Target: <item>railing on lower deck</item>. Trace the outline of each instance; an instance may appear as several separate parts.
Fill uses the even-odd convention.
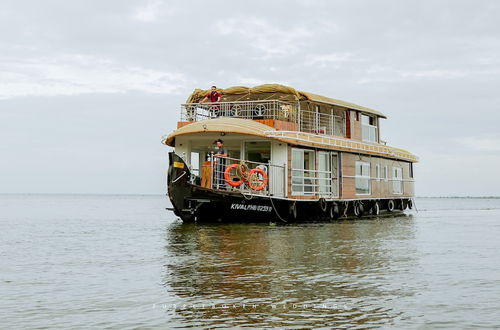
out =
[[[206,161],[202,167],[201,174],[199,178],[201,186],[215,190],[238,191],[247,194],[252,194],[269,196],[286,197],[286,167],[267,163],[262,163],[227,157],[218,157],[213,155],[210,161]],[[226,170],[233,164],[238,164],[237,168],[233,168],[229,173],[230,180],[234,186],[230,185],[225,177]],[[261,171],[250,172],[255,169],[260,169]],[[263,189],[255,189],[255,187],[261,188]]]
[[[181,121],[198,121],[220,117],[230,117],[248,119],[269,119],[282,120],[292,122],[297,122],[297,118],[298,108],[297,104],[276,100],[257,100],[255,101],[241,101],[227,102],[205,103],[189,103],[181,105]]]
[[[335,198],[339,196],[339,180],[338,176],[334,175],[332,171],[311,170],[301,169],[292,169],[292,189],[291,194],[295,196],[313,196],[329,198]]]

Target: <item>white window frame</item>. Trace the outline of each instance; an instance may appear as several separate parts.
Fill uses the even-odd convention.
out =
[[[316,195],[317,185],[316,170],[316,153],[314,149],[292,148],[291,153],[291,185],[291,194],[297,196],[307,196]],[[293,157],[294,151],[299,151],[302,155],[302,167],[305,157],[305,153],[307,152],[311,153],[311,157],[310,162],[312,158],[313,169],[306,170],[305,168],[297,168],[293,168]],[[301,171],[302,175],[299,177],[295,176],[295,179],[301,179],[302,183],[294,183],[294,171]],[[303,190],[299,191],[294,191],[294,186],[301,186]],[[315,174],[312,176],[306,177],[306,172]],[[311,187],[311,191],[306,191],[306,186]],[[313,183],[310,184],[305,184],[306,179]]]
[[[318,189],[317,191],[319,196],[334,197],[338,197],[339,183],[338,172],[339,162],[338,153],[329,151],[322,150],[318,150],[316,153],[316,180],[318,185]],[[327,163],[327,171],[320,170],[321,166],[321,156],[326,157]]]
[[[384,181],[387,182],[388,182],[389,178],[389,172],[388,167],[386,164],[384,167]]]
[[[380,181],[381,179],[381,168],[380,164],[376,164],[375,167],[375,176],[377,181]]]
[[[355,167],[355,187],[356,195],[360,195],[366,196],[371,195],[372,190],[371,187],[371,165],[369,162],[357,161],[356,160]],[[368,193],[358,193],[357,190],[357,185],[358,179],[368,180]],[[357,170],[358,166],[361,166],[361,171],[362,175],[357,175]],[[367,173],[368,172],[365,176],[363,173],[363,167],[366,166],[368,167]]]
[[[321,150],[322,151],[317,151],[316,155],[317,159],[316,161],[318,169],[317,168],[318,182],[318,191],[319,195],[323,195],[330,196],[333,190],[332,184],[333,186],[332,173],[332,161],[330,152]],[[326,161],[327,169],[323,171],[320,170],[321,164],[321,157],[325,157]]]
[[[402,195],[403,193],[403,171],[402,167],[393,167],[392,175],[392,188],[393,194],[398,195]],[[398,184],[400,189],[396,189],[396,184]],[[398,171],[400,175],[399,177],[398,175]]]
[[[371,117],[375,123],[376,118],[372,116],[361,114],[361,118],[360,119],[361,123],[362,137],[362,141],[369,142],[374,142],[374,143],[378,142],[377,126],[364,123],[364,118],[367,118],[369,123]],[[365,136],[365,132],[367,133],[368,137]],[[373,139],[371,138],[372,136],[373,134]]]

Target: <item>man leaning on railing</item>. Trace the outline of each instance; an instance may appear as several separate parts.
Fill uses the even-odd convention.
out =
[[[220,109],[217,103],[217,102],[221,102],[220,101],[222,94],[217,91],[217,87],[215,85],[211,87],[211,91],[200,101],[200,104],[205,102],[209,99],[211,103],[216,103],[208,108],[211,116],[218,117],[219,115]]]
[[[228,157],[228,153],[226,148],[224,147],[223,140],[218,139],[214,142],[216,145],[216,152],[214,155],[214,183],[213,188],[221,190],[226,190],[226,187],[224,179],[224,173],[226,169],[227,162],[226,157]]]

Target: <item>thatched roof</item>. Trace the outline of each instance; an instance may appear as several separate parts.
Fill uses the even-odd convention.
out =
[[[222,101],[254,100],[263,99],[278,99],[286,101],[309,101],[338,106],[371,114],[384,118],[388,118],[382,113],[373,109],[348,102],[308,92],[299,91],[291,87],[278,84],[266,84],[254,87],[236,86],[223,89],[219,89],[217,90],[223,94]],[[202,100],[211,90],[195,89],[192,94],[188,97],[186,103],[196,103]]]

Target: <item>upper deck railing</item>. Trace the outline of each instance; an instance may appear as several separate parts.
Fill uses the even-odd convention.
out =
[[[312,111],[300,111],[300,118],[299,122],[300,126],[300,131],[309,133],[330,135],[337,136],[345,136],[345,121],[343,117],[330,114],[323,113]]]
[[[301,110],[298,103],[291,103],[279,100],[258,100],[254,101],[241,101],[227,102],[205,103],[189,103],[181,105],[181,121],[198,121],[221,117],[228,117],[257,120],[279,120],[296,123],[298,131],[319,134],[338,136],[345,136],[345,118],[340,116],[312,111]]]
[[[181,105],[181,121],[198,121],[220,117],[230,117],[248,119],[273,119],[293,122],[297,122],[298,106],[299,105],[278,100],[259,100],[255,101],[242,101],[228,102],[206,103],[189,103]]]

